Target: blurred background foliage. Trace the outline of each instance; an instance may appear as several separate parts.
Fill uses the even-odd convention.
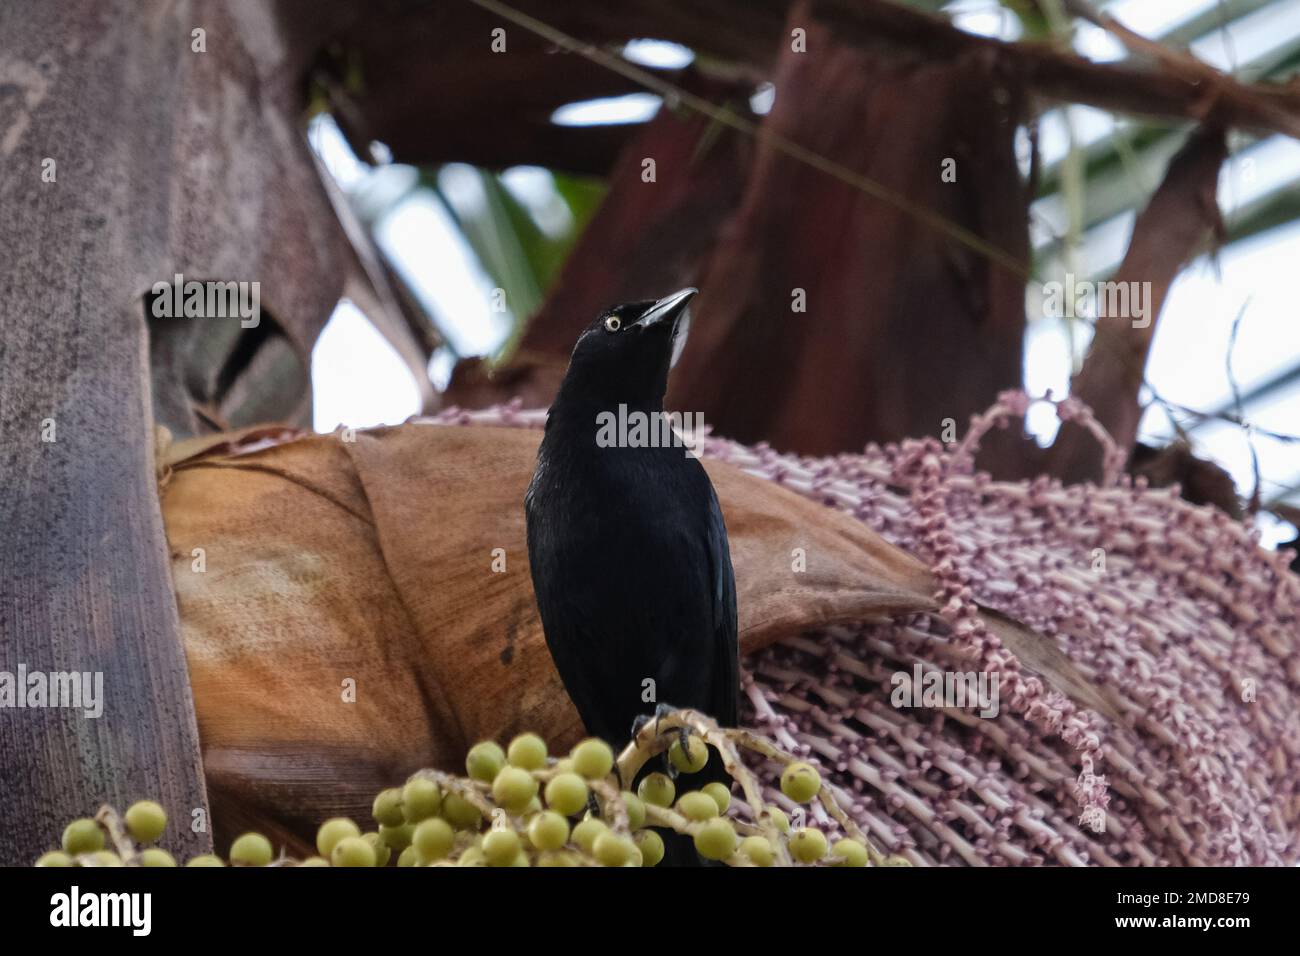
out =
[[[1300,446],[1288,438],[1300,430],[1300,347],[1290,274],[1282,264],[1300,254],[1300,148],[1291,137],[1233,131],[1218,188],[1227,233],[1218,252],[1194,261],[1171,293],[1148,368],[1140,440],[1159,447],[1181,438],[1232,475],[1242,499],[1256,494],[1267,507],[1300,504]],[[606,178],[541,167],[482,168],[456,163],[413,168],[389,164],[381,143],[359,161],[322,101],[311,129],[314,148],[381,249],[415,293],[443,343],[430,359],[430,376],[443,388],[458,358],[479,355],[492,364],[509,362],[576,242],[606,194]],[[1126,115],[1034,98],[1015,140],[1020,171],[1032,189],[1029,216],[1032,278],[1040,284],[1066,275],[1100,280],[1112,275],[1124,254],[1135,219],[1196,124]],[[1150,39],[1190,53],[1243,82],[1293,83],[1300,70],[1300,0],[1117,0],[1094,5]],[[942,16],[964,31],[1002,40],[1043,42],[1101,63],[1127,63],[1133,57],[1112,34],[1078,16],[1064,0],[910,0],[902,5]],[[1045,318],[1031,282],[1026,294],[1025,385],[1032,392],[1066,393],[1093,336],[1090,317]],[[746,63],[649,36],[614,48],[625,60],[670,76],[689,67],[712,75],[752,79],[751,114],[760,121],[782,91]],[[603,127],[646,124],[660,107],[660,97],[643,92],[576,100],[551,116],[556,125]],[[346,385],[328,384],[317,369],[318,428],[366,417],[397,420],[412,412],[409,396],[394,399],[391,409],[354,414],[321,392],[343,395]],[[1028,426],[1041,445],[1052,441],[1057,425],[1039,408]],[[1260,519],[1269,540],[1284,540],[1292,531],[1275,513]],[[351,342],[348,378],[354,387],[363,375],[361,349]],[[350,62],[351,82],[364,85],[367,63]],[[317,351],[332,347],[329,328]]]

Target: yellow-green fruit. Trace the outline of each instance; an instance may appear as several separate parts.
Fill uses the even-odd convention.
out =
[[[416,825],[403,823],[397,826],[390,826],[382,824],[379,827],[379,836],[389,848],[400,853],[411,845],[412,840]]]
[[[795,832],[789,839],[789,847],[791,854],[796,860],[806,863],[816,862],[825,856],[828,846],[826,837],[819,829],[806,827]]]
[[[436,783],[426,778],[418,777],[407,782],[403,789],[402,798],[402,809],[404,821],[414,824],[438,814],[441,810],[442,796]]]
[[[483,817],[479,810],[470,802],[453,791],[449,791],[443,799],[442,816],[457,829],[475,829],[481,824]]]
[[[413,867],[419,865],[419,860],[415,847],[411,845],[402,850],[399,855],[397,862],[397,867],[401,868],[408,867]]]
[[[536,770],[546,766],[547,748],[545,741],[535,733],[525,733],[515,737],[510,743],[507,752],[507,760],[513,766],[528,770]]]
[[[720,782],[711,782],[704,786],[701,791],[711,797],[717,805],[720,813],[725,814],[730,805],[731,799],[730,789],[724,784]]]
[[[161,805],[151,800],[142,800],[131,805],[124,814],[124,821],[129,834],[137,843],[152,843],[161,836],[166,826],[166,814]]]
[[[538,860],[538,866],[550,868],[567,867],[577,867],[581,865],[579,858],[570,851],[549,851],[541,854]]]
[[[911,861],[899,855],[891,855],[883,861],[883,866],[898,867],[909,867],[913,866]]]
[[[621,796],[627,811],[629,828],[633,830],[639,829],[645,824],[646,812],[644,803],[637,795],[629,791],[622,791]]]
[[[545,790],[546,803],[552,809],[565,816],[571,816],[582,810],[587,805],[588,788],[584,779],[576,773],[559,773],[547,783]]]
[[[372,808],[372,816],[381,827],[395,827],[403,825],[405,820],[402,808],[403,790],[399,788],[390,788],[382,791],[375,797]]]
[[[509,866],[527,868],[531,866],[531,863],[526,853],[521,850],[516,856]]]
[[[218,857],[212,854],[203,854],[192,858],[186,863],[186,867],[224,867],[225,863]]]
[[[590,737],[576,745],[571,753],[574,772],[587,779],[602,779],[610,773],[613,767],[614,755],[609,745],[602,740]]]
[[[669,750],[669,759],[672,764],[679,772],[688,773],[698,772],[706,765],[708,758],[708,746],[702,739],[693,735],[687,738],[687,744],[684,750],[680,739],[674,741]]]
[[[370,844],[375,853],[376,861],[374,866],[383,867],[387,865],[391,858],[392,850],[383,840],[380,834],[376,832],[368,832],[363,835],[363,839]]]
[[[495,741],[481,741],[473,746],[469,751],[466,758],[466,770],[471,779],[485,783],[491,783],[507,762],[506,754]]]
[[[351,837],[360,837],[360,830],[354,822],[346,818],[331,818],[323,823],[317,832],[316,845],[319,855],[330,859],[333,849],[343,839]]]
[[[107,850],[100,850],[90,855],[90,860],[89,865],[97,867],[122,867],[125,865],[117,853]]]
[[[694,821],[702,821],[711,819],[719,816],[718,806],[712,797],[700,791],[690,791],[679,798],[676,805],[677,811],[688,819]]]
[[[648,775],[638,785],[638,795],[647,804],[665,808],[671,806],[675,798],[676,789],[673,780],[663,773],[656,772]]]
[[[593,852],[594,844],[599,835],[607,831],[608,827],[602,820],[592,817],[588,817],[577,824],[572,831],[572,840],[585,851],[589,853]]]
[[[274,856],[273,848],[269,840],[260,833],[250,832],[240,836],[232,843],[228,856],[231,863],[249,866],[265,866],[271,862]]]
[[[331,851],[330,858],[332,865],[336,867],[375,867],[377,860],[373,845],[360,836],[348,836],[338,841]]]
[[[717,817],[706,822],[694,836],[694,842],[697,852],[707,860],[723,860],[730,856],[736,847],[737,839],[736,833],[730,821]]]
[[[480,867],[486,865],[486,859],[481,849],[475,845],[466,849],[457,860],[456,865],[467,867]]]
[[[861,842],[851,839],[841,839],[832,846],[831,851],[832,856],[843,858],[833,865],[841,867],[866,867],[869,863],[869,858],[866,848]]]
[[[75,861],[68,854],[61,851],[50,851],[38,858],[34,865],[38,867],[71,867],[75,866]]]
[[[83,818],[69,823],[63,832],[61,844],[64,851],[73,856],[84,853],[91,853],[102,849],[104,845],[104,832],[93,819]]]
[[[448,822],[440,818],[430,818],[421,822],[415,829],[412,839],[412,843],[420,863],[424,864],[447,857],[454,846],[454,832]]]
[[[621,866],[628,862],[638,850],[629,838],[607,829],[596,837],[591,851],[598,861],[606,866],[613,867]]]
[[[652,867],[656,865],[664,858],[664,842],[658,833],[651,829],[643,829],[636,832],[633,838],[642,855],[642,867]]]
[[[538,790],[538,782],[528,771],[515,767],[507,766],[498,773],[492,784],[493,798],[497,805],[516,815],[524,811]]]
[[[322,857],[318,856],[309,856],[298,864],[301,867],[330,867],[329,861]]]
[[[756,867],[771,867],[775,861],[775,855],[772,845],[767,838],[755,835],[747,837],[739,844],[739,852],[750,860]]]
[[[560,849],[567,841],[570,831],[569,823],[559,812],[548,810],[534,816],[528,825],[528,837],[533,846],[543,851]]]
[[[489,865],[494,866],[510,866],[521,851],[521,845],[518,834],[515,830],[507,827],[492,828],[482,839],[482,851]]]
[[[790,830],[789,818],[782,809],[773,805],[768,805],[766,812],[778,831],[784,834],[789,834]]]
[[[821,787],[821,779],[817,770],[806,762],[796,762],[787,766],[782,773],[780,783],[782,792],[793,801],[800,803],[808,803],[817,795]]]

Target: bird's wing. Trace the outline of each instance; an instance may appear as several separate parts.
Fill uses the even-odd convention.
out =
[[[735,726],[738,718],[739,657],[735,582],[725,524],[719,503],[710,483],[710,502],[707,532],[707,547],[712,599],[712,615],[715,640],[715,669],[717,694],[712,715],[724,726]]]

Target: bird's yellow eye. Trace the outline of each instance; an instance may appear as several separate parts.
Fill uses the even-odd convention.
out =
[[[611,315],[605,319],[604,326],[608,332],[617,332],[621,326],[621,321],[619,317]]]

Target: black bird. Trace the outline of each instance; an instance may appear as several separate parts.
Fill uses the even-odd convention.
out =
[[[650,422],[661,421],[669,370],[684,331],[683,317],[696,289],[686,289],[660,300],[628,303],[605,310],[578,338],[565,376],[549,414],[535,472],[525,498],[531,572],[546,640],[560,675],[588,731],[618,748],[628,740],[635,722],[662,706],[691,707],[707,712],[726,727],[736,724],[739,688],[735,584],[724,521],[714,489],[702,465],[682,447],[601,447],[601,416],[640,413]],[[690,780],[693,787],[720,776],[716,755],[709,768]]]

